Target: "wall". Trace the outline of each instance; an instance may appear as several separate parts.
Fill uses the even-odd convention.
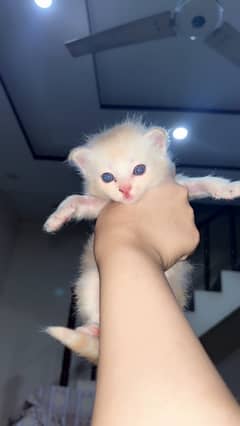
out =
[[[70,286],[76,276],[79,265],[79,257],[86,234],[86,229],[83,224],[69,226],[54,236],[49,236],[41,231],[41,223],[23,223],[19,232],[10,269],[3,290],[0,305],[1,360],[0,371],[0,410],[1,426],[5,424],[10,415],[14,416],[20,404],[37,386],[58,383],[63,351],[63,347],[44,333],[40,330],[49,325],[66,325],[70,296]]]
[[[5,277],[9,266],[14,245],[16,237],[17,230],[18,224],[18,218],[16,213],[10,202],[10,201],[5,193],[1,192],[0,195],[0,257],[0,296],[2,290]]]
[[[222,362],[217,367],[225,382],[228,386],[237,400],[240,402],[240,348],[228,357]]]
[[[209,263],[210,273],[210,288],[215,287],[221,270],[231,270],[231,256],[229,222],[228,210],[226,209],[209,224],[210,265]],[[194,273],[193,280],[195,289],[204,289],[204,226],[201,233],[201,241],[191,260],[194,267]],[[218,210],[220,206],[209,206],[206,210],[205,206],[201,206],[201,210],[196,212],[198,221],[204,220],[204,216],[210,216],[214,214],[217,208]],[[240,263],[240,211],[239,207],[235,207],[236,221],[236,225],[237,249],[239,261]]]

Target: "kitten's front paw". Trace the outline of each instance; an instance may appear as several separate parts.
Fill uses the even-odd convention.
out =
[[[72,207],[66,207],[58,210],[58,209],[48,218],[43,227],[44,230],[49,233],[54,232],[60,229],[62,225],[70,221],[75,211],[76,210]]]
[[[232,182],[231,185],[232,196],[231,199],[237,198],[240,197],[240,182],[238,181],[234,182]]]
[[[64,224],[68,222],[75,217],[76,212],[78,208],[81,203],[85,198],[84,196],[74,195],[70,195],[72,196],[67,197],[58,207],[55,212],[51,215],[45,223],[43,227],[44,230],[49,233],[54,232],[60,229]]]
[[[213,191],[213,197],[216,199],[222,199],[231,200],[240,197],[240,182],[238,181],[236,182],[232,182],[225,184],[224,183],[222,187],[215,188]]]

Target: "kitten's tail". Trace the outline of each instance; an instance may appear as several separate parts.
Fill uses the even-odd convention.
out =
[[[81,330],[81,326],[73,330],[65,327],[53,326],[55,327],[49,327],[45,329],[47,333],[62,343],[70,349],[75,352],[79,355],[83,357],[88,359],[91,363],[97,364],[98,360],[99,344],[99,339],[96,337],[85,333]]]

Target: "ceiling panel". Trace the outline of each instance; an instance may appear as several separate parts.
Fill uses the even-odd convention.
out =
[[[174,9],[177,3],[176,0],[137,0],[110,0],[87,0],[92,24],[92,30],[95,32],[100,31],[138,19],[153,15],[153,14]]]
[[[46,158],[65,157],[71,147],[83,141],[83,135],[116,123],[126,115],[127,109],[100,109],[98,100],[118,107],[122,105],[160,106],[168,108],[175,107],[240,109],[239,101],[240,85],[240,71],[199,42],[194,43],[183,39],[167,40],[119,49],[97,55],[97,75],[100,86],[100,94],[98,90],[92,56],[73,59],[64,46],[65,41],[78,36],[86,36],[89,32],[86,6],[83,0],[55,0],[53,9],[39,9],[32,0],[2,0],[1,5],[0,25],[1,47],[0,56],[3,78],[19,117],[25,129],[35,153]],[[190,129],[190,139],[182,144],[173,142],[171,148],[173,155],[179,163],[191,166],[203,165],[233,167],[239,167],[240,159],[240,151],[236,141],[240,132],[240,121],[238,116],[232,115],[189,113],[183,111],[144,111],[144,117],[155,124],[171,128],[178,124],[186,124]],[[174,7],[176,1],[138,0],[127,1],[110,0],[89,0],[89,9],[94,31],[104,29]],[[225,2],[227,18],[236,25],[236,7],[240,9],[240,4],[233,0]],[[47,163],[50,171],[52,163]]]
[[[80,60],[73,60],[63,43],[77,35],[88,35],[88,26],[84,1],[74,0],[69,1],[63,0],[54,2],[55,6],[49,9],[42,9],[36,6],[33,0],[22,0],[18,3],[14,0],[5,0],[1,2],[0,26],[1,46],[0,55],[2,76],[9,92],[36,152],[46,151],[50,145],[50,151],[56,155],[67,153],[70,146],[77,143],[81,132],[89,131],[92,127],[91,115],[96,114],[98,106],[95,80],[91,57],[87,57]]]
[[[116,49],[97,54],[97,67],[101,98],[102,104],[107,105],[141,106],[150,107],[231,110],[240,110],[240,73],[238,68],[209,48],[201,41],[192,41],[179,36],[177,38],[154,41]],[[145,1],[131,0],[130,5],[128,0],[101,1],[101,5],[97,0],[89,0],[93,31],[98,31],[167,10],[173,10],[177,1]],[[223,2],[226,20],[234,25],[240,32],[240,3],[235,0],[230,0]],[[209,3],[205,0],[206,8]]]
[[[199,41],[185,40],[181,38],[168,40],[156,41],[102,53],[97,55],[97,65],[102,105],[123,105],[127,107],[132,105],[149,107],[203,109],[234,110],[240,111],[240,69],[224,59]]]

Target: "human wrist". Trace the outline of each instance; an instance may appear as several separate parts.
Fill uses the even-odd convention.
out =
[[[158,252],[145,241],[141,238],[139,236],[135,229],[129,226],[120,227],[113,229],[107,226],[96,228],[95,237],[95,254],[96,260],[99,266],[100,266],[108,259],[115,255],[117,256],[124,252],[130,255],[137,252],[142,254],[147,257],[152,261],[156,263],[161,266],[162,261]]]

